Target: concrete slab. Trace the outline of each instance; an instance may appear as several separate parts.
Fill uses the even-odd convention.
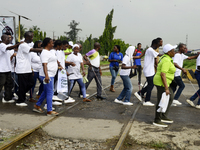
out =
[[[93,119],[76,118],[66,117],[60,117],[47,125],[43,128],[49,135],[56,137],[66,138],[77,139],[96,140],[100,141],[104,141],[107,139],[109,139],[119,135],[121,130],[123,126],[123,124],[122,124],[117,121],[113,120]]]

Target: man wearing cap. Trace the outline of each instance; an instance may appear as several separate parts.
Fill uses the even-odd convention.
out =
[[[174,79],[176,83],[177,85],[175,87],[173,87],[173,92],[175,92],[176,91],[176,87],[178,85],[179,87],[176,93],[174,97],[173,104],[173,106],[180,105],[181,105],[183,104],[179,101],[178,100],[182,92],[185,87],[185,85],[182,80],[181,75],[181,71],[183,71],[183,73],[187,75],[187,73],[185,69],[181,67],[183,67],[183,62],[185,59],[192,60],[190,59],[195,59],[197,58],[199,54],[194,56],[189,57],[183,54],[186,52],[186,48],[187,49],[185,44],[181,43],[178,46],[178,53],[176,53],[173,59],[174,64],[176,68],[175,77]]]
[[[176,70],[176,69],[173,62],[172,57],[174,57],[175,54],[174,49],[178,46],[173,46],[169,44],[166,44],[163,48],[164,55],[161,57],[158,63],[157,71],[154,77],[153,82],[157,89],[157,100],[155,112],[155,118],[153,124],[153,125],[161,127],[167,127],[168,125],[164,123],[173,123],[173,120],[169,119],[167,116],[167,115],[169,111],[169,107],[171,106],[174,96],[172,89],[170,85],[171,84],[173,79],[174,79],[174,74]],[[166,109],[165,110],[159,111],[160,109],[159,103],[160,103],[162,95],[165,91],[167,96],[168,94],[169,96],[169,100],[167,104],[166,100],[167,102],[167,99],[163,100],[166,102],[164,107],[162,107]]]

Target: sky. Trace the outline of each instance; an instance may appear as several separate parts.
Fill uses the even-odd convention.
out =
[[[53,30],[55,36],[64,35],[64,31],[69,31],[69,23],[73,20],[80,23],[77,27],[82,29],[79,34],[80,39],[85,40],[91,33],[93,38],[101,36],[105,27],[105,19],[108,13],[114,8],[114,12],[112,25],[117,27],[114,37],[116,39],[120,39],[132,45],[137,45],[138,42],[142,43],[142,47],[150,46],[152,40],[158,37],[162,37],[164,45],[169,43],[173,45],[180,43],[186,43],[186,36],[188,35],[187,45],[189,49],[200,49],[200,8],[199,10],[200,0],[5,0],[0,0],[1,5],[0,12],[0,16],[16,16],[16,24],[18,24],[18,17],[7,10],[29,17],[32,21],[21,19],[21,23],[27,28],[37,25],[42,31],[47,31],[47,36],[53,38]]]

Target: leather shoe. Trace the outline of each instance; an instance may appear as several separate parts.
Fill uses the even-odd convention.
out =
[[[98,96],[95,98],[103,100],[107,98],[100,96]]]

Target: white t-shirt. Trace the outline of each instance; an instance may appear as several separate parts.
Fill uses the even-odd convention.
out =
[[[15,71],[14,66],[15,68],[15,62],[16,58],[14,56],[11,61],[11,72],[14,72]],[[15,52],[14,50],[8,50],[7,53],[9,53],[10,59],[11,57]]]
[[[57,56],[53,53],[52,52],[45,49],[43,49],[41,55],[40,54],[41,62],[42,63],[47,63],[47,67],[48,75],[49,77],[53,77],[55,76],[58,69],[57,58]],[[42,67],[39,72],[39,75],[45,77],[44,71],[43,67]]]
[[[126,55],[125,55],[123,59],[122,64],[125,64],[127,66],[131,66],[131,59],[130,61],[131,58]],[[121,69],[120,71],[120,75],[125,76],[129,76],[130,74],[131,69]]]
[[[176,53],[173,58],[172,58],[174,63],[177,63],[182,69],[183,65],[183,60],[187,59],[189,57],[187,56],[182,53],[183,54],[177,53]],[[176,67],[175,77],[182,75],[181,74],[181,70],[177,68]]]
[[[25,43],[20,44],[18,48],[18,52],[16,56],[16,72],[17,74],[32,73],[31,66],[31,60],[30,53],[29,53],[31,48],[33,48],[28,45],[28,44],[24,42]]]
[[[200,54],[197,58],[196,63],[196,70],[197,70],[200,71],[200,70],[198,70],[198,66],[200,66]]]
[[[155,59],[158,55],[159,53],[155,51],[152,47],[149,47],[146,51],[144,59],[144,65],[143,70],[145,77],[149,77],[154,75],[155,73],[154,65],[155,61]]]
[[[66,60],[66,61],[75,63],[77,65],[75,66],[68,66],[67,72],[72,75],[69,76],[70,81],[72,79],[78,79],[82,78],[82,76],[80,72],[80,63],[83,63],[82,55],[78,53],[79,54],[75,55],[73,53],[69,55],[68,56]],[[74,74],[71,74],[72,73]]]
[[[40,72],[38,71],[42,68],[42,64],[41,61],[40,56],[38,56],[36,52],[30,52],[31,62],[31,68],[32,68],[34,72]]]
[[[4,43],[1,43],[0,46],[0,72],[10,72],[11,70],[11,66],[10,55],[8,51],[10,50],[7,51],[6,48],[9,46]]]
[[[88,57],[89,57],[89,62],[90,60],[91,65],[97,68],[99,68],[100,64],[100,57],[98,51],[97,51],[94,49],[90,51],[85,55]]]
[[[58,50],[57,49],[56,54],[58,58],[58,62],[59,61],[61,66],[64,68],[65,68],[65,54],[63,50]]]

